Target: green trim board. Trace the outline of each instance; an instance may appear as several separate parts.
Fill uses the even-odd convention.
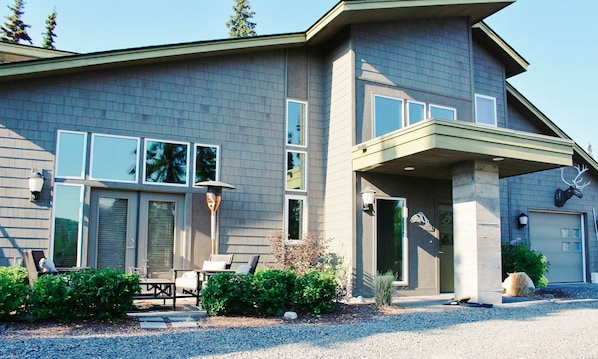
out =
[[[571,165],[574,143],[567,139],[541,135],[481,125],[459,121],[429,120],[418,124],[354,146],[352,150],[353,171],[368,171],[444,179],[451,179],[452,167],[456,164],[464,161],[475,160],[498,161],[500,177],[506,177]],[[405,171],[405,167],[415,167],[414,171]]]

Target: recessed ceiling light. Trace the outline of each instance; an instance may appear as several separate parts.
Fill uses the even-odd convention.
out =
[[[503,161],[506,159],[502,157],[494,157],[492,160],[496,162]]]
[[[412,166],[408,166],[403,169],[406,171],[414,171],[415,169],[416,168]]]

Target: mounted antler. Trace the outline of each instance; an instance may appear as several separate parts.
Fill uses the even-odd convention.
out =
[[[569,186],[569,188],[565,190],[557,189],[555,192],[555,196],[554,200],[557,207],[561,207],[574,195],[579,198],[583,198],[582,190],[592,182],[588,179],[587,183],[583,183],[583,179],[582,174],[588,171],[589,167],[585,166],[576,165],[575,167],[578,173],[576,177],[572,181],[572,183],[567,182],[564,177],[564,168],[561,168],[561,178],[563,182]]]

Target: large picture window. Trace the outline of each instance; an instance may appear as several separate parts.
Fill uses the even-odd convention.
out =
[[[299,190],[303,191],[307,188],[305,186],[306,170],[306,153],[298,151],[287,151],[287,161],[286,190]]]
[[[307,136],[306,137],[307,121],[307,103],[293,100],[287,100],[287,144],[301,146],[306,146],[306,142]]]
[[[300,196],[287,195],[285,203],[285,229],[289,240],[301,240],[307,231],[306,197]]]
[[[218,162],[219,150],[218,146],[196,144],[194,152],[195,159],[194,162],[194,183],[205,181],[215,181],[219,178],[218,169]]]
[[[52,256],[56,266],[61,267],[70,267],[81,266],[81,229],[83,206],[83,185],[59,184],[55,184],[54,188],[53,211],[53,239]]]
[[[85,168],[87,149],[87,133],[70,131],[59,130],[57,136],[56,163],[56,172],[55,176],[58,178],[84,179],[85,173]]]
[[[145,143],[144,170],[144,178],[143,182],[147,184],[155,184],[181,186],[188,186],[189,143],[155,140],[146,138]]]
[[[376,95],[374,95],[374,137],[378,137],[396,130],[403,127],[403,100],[399,99]]]
[[[489,125],[493,126],[497,126],[496,102],[496,98],[477,94],[475,96],[475,117],[477,123]]]
[[[385,273],[389,271],[395,274],[397,281],[407,285],[407,251],[406,226],[406,211],[404,199],[384,198],[376,198],[376,271],[379,273]]]
[[[90,168],[90,178],[96,180],[134,183],[138,183],[138,172],[139,140],[138,138],[97,134],[92,134]]]

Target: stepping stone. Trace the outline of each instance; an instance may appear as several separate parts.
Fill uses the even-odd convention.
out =
[[[142,322],[164,322],[164,318],[162,317],[139,317],[139,321]]]
[[[185,321],[181,322],[177,322],[175,321],[176,322],[171,322],[172,327],[175,328],[198,328],[198,326],[196,322],[189,322]]]
[[[174,322],[195,322],[196,320],[196,319],[190,316],[171,316],[167,318],[169,319],[171,323]]]
[[[164,321],[160,322],[151,322],[141,321],[140,324],[141,329],[167,329],[167,325]]]

